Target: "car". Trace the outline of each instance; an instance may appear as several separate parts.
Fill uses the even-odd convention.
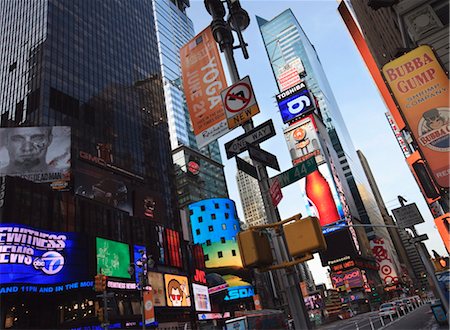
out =
[[[390,303],[385,303],[380,306],[379,312],[379,316],[383,317],[387,317],[391,315],[396,315],[397,313],[397,307],[395,303],[393,302],[388,302]]]

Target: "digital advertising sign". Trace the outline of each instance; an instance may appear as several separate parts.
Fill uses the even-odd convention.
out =
[[[360,288],[364,286],[364,280],[361,272],[359,268],[353,268],[351,269],[337,273],[331,273],[331,279],[333,288],[340,290],[346,290],[347,286],[349,289],[356,288]]]
[[[315,109],[315,103],[313,98],[306,86],[305,83],[302,82],[276,95],[276,99],[280,110],[280,114],[284,124],[296,118],[297,117]]]
[[[199,285],[194,283],[192,285],[194,297],[195,310],[198,311],[211,311],[211,307],[209,295],[208,291],[208,287],[203,285]]]
[[[153,301],[155,306],[166,306],[166,298],[165,294],[164,285],[163,275],[160,273],[152,272],[148,272],[147,275],[148,279],[148,283],[151,285],[153,293]]]
[[[155,220],[153,221],[163,222],[164,206],[163,201],[159,193],[145,189],[137,188],[134,192],[134,210],[133,215],[140,218],[144,219]]]
[[[358,257],[358,253],[354,244],[352,236],[350,232],[349,228],[343,228],[324,235],[326,242],[327,246],[327,250],[318,252],[321,258],[322,266],[326,266],[352,259]]]
[[[370,246],[375,257],[380,277],[384,285],[389,286],[398,283],[399,279],[397,271],[395,266],[393,262],[392,256],[389,250],[387,249],[386,244],[383,238],[376,238],[371,240],[370,241]]]
[[[13,223],[2,223],[0,226],[0,276],[2,285],[15,283],[43,285],[48,284],[55,284],[75,282],[88,278],[88,252],[86,248],[87,244],[86,239],[76,233],[60,232],[52,232]],[[37,292],[32,289],[31,292]]]
[[[166,289],[166,298],[168,307],[187,307],[191,306],[191,302],[189,288],[188,279],[186,276],[182,276],[170,274],[164,274],[165,285]]]
[[[136,266],[136,263],[136,262],[142,258],[142,255],[146,255],[146,248],[145,246],[135,245],[133,247],[133,252],[134,262]],[[135,266],[134,268],[135,272],[135,277],[136,283],[139,283],[139,278],[141,273],[143,273],[143,268],[141,267]]]
[[[130,263],[130,254],[129,245],[127,244],[98,237],[96,237],[96,251],[97,269],[97,273],[101,273],[108,276],[118,277],[130,279],[131,277],[128,271]]]
[[[238,276],[234,275],[224,275],[223,278],[226,282],[228,286],[227,290],[228,292],[224,299],[225,301],[253,297],[254,295],[254,289],[252,285],[244,280]]]
[[[71,156],[71,127],[67,126],[56,126],[52,127],[22,127],[0,128],[0,162],[0,176],[18,176],[31,181],[39,183],[46,182],[53,182],[70,178]]]

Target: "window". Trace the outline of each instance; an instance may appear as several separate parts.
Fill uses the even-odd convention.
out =
[[[196,229],[196,234],[199,235],[200,235],[200,229]]]
[[[222,251],[218,251],[218,258],[222,258],[223,256],[223,255]]]
[[[230,207],[230,206],[227,202],[225,205],[228,210]]]
[[[221,238],[221,242],[222,244],[226,243],[225,237],[221,237],[220,240]]]
[[[235,223],[233,226],[234,230],[237,230],[237,225]]]
[[[189,210],[189,214],[192,215],[193,215],[193,210],[191,210],[193,209]]]
[[[200,205],[202,206],[200,207],[201,211],[205,211],[205,206],[204,205]]]
[[[211,246],[211,240],[206,240],[206,244],[207,246]]]
[[[230,252],[232,252],[232,256],[236,256],[236,251],[234,249]]]
[[[204,255],[204,260],[207,261],[209,260],[209,255],[207,254]]]
[[[214,230],[213,227],[214,226],[208,226],[209,233],[210,232],[212,232]]]
[[[214,204],[215,209],[219,209],[219,204],[217,203]]]
[[[225,213],[225,219],[229,219],[229,214],[227,213]]]
[[[222,224],[222,229],[224,230],[228,229],[226,227],[226,224]]]
[[[203,222],[203,220],[201,216],[198,217],[198,221],[199,223]]]
[[[212,213],[214,214],[211,214],[211,219],[214,220],[216,219],[216,214]]]

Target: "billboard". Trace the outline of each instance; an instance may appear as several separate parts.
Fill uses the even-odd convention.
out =
[[[316,163],[319,165],[325,162],[325,158],[317,132],[317,128],[314,120],[312,116],[307,116],[284,130],[284,134],[291,157],[293,165],[295,165],[308,159],[308,158],[315,157]]]
[[[192,284],[193,291],[194,297],[195,310],[198,311],[211,311],[211,307],[209,295],[207,286],[195,284]]]
[[[134,192],[133,205],[133,215],[136,217],[162,222],[165,220],[163,218],[164,214],[164,206],[163,201],[160,194],[156,192],[141,188],[137,188]]]
[[[169,274],[164,274],[166,292],[167,306],[170,307],[190,307],[191,305],[190,294],[189,290],[188,279],[186,276],[182,276]]]
[[[302,82],[276,95],[276,99],[280,110],[280,114],[284,123],[288,122],[303,114],[315,109],[315,102],[310,92],[306,87],[305,83]]]
[[[353,268],[339,273],[331,272],[331,279],[333,288],[340,290],[345,290],[347,286],[349,289],[356,288],[360,288],[364,286],[364,280],[361,272],[359,268]]]
[[[9,223],[2,223],[0,226],[0,272],[1,284],[11,284],[15,283],[30,284],[52,284],[65,283],[77,281],[88,277],[88,252],[86,248],[87,243],[83,237],[75,233],[46,231],[19,224]],[[38,292],[33,290],[29,292]]]
[[[0,128],[0,176],[19,176],[23,178],[37,183],[58,181],[70,179],[71,145],[71,128],[67,126],[56,126],[52,127],[22,127]]]
[[[75,173],[75,193],[79,195],[108,205],[115,208],[119,209],[132,215],[133,208],[132,202],[131,183],[122,177],[90,165],[79,163],[77,166]]]
[[[450,140],[449,123],[450,119],[449,96],[449,79],[436,57],[430,46],[423,45],[388,63],[382,67],[384,76],[399,106],[400,110],[429,166],[436,183],[442,187],[449,188],[450,165],[448,159],[448,153],[450,149]]]
[[[341,263],[346,260],[355,259],[358,255],[350,230],[346,227],[332,232],[324,235],[327,245],[327,250],[318,252],[321,258],[322,266],[326,266],[338,263]]]
[[[166,298],[165,294],[163,276],[161,273],[151,272],[147,272],[148,283],[151,285],[153,294],[153,302],[155,306],[166,306]]]
[[[280,72],[277,79],[279,87],[280,90],[283,91],[300,83],[301,81],[298,69],[294,67],[290,67],[290,68],[285,69],[284,68],[282,72]]]
[[[146,255],[146,248],[145,246],[135,245],[133,247],[133,257],[135,265],[136,263],[136,262],[142,258],[142,255]],[[134,268],[135,274],[135,279],[136,283],[139,283],[140,281],[140,274],[143,273],[143,269],[144,268],[135,266]]]
[[[379,275],[384,285],[388,286],[396,284],[399,280],[397,272],[393,262],[391,254],[386,247],[386,245],[383,238],[377,238],[370,241],[370,246],[376,260]]]
[[[220,92],[227,87],[226,79],[223,70],[219,52],[210,27],[208,26],[180,49],[181,68],[183,79],[183,84],[186,100],[198,146],[200,148],[215,140],[230,131],[229,130],[221,98]]]
[[[97,273],[101,273],[108,276],[126,278],[130,279],[131,277],[128,271],[130,263],[130,256],[129,245],[127,244],[97,237],[96,238],[96,251],[97,269]]]

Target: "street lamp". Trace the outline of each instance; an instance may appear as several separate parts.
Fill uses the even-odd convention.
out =
[[[146,256],[145,250],[141,249],[139,252],[141,257],[134,262],[136,263],[131,263],[128,269],[128,272],[132,277],[135,273],[135,266],[141,270],[138,276],[138,281],[137,285],[140,292],[141,309],[142,319],[142,329],[145,330],[146,328],[145,323],[144,295],[144,291],[147,286],[152,284],[147,282],[147,277],[148,269],[153,268],[155,263],[151,255]]]

